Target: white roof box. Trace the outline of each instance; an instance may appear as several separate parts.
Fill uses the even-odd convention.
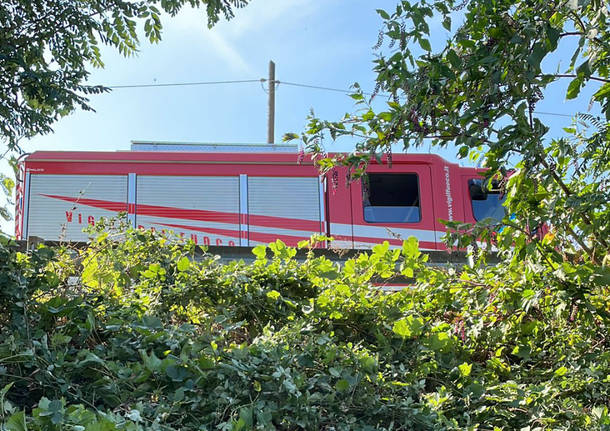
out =
[[[171,152],[192,152],[247,153],[297,153],[299,148],[295,145],[275,144],[230,144],[208,143],[180,143],[166,142],[144,141],[131,141],[131,151],[148,151]]]

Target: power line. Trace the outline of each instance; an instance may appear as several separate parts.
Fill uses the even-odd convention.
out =
[[[533,111],[533,113],[541,115],[559,116],[563,117],[567,117],[571,118],[574,116],[572,115],[559,113],[555,113],[538,111]]]
[[[290,85],[292,86],[308,88],[331,91],[344,93],[349,94],[354,92],[351,90],[347,90],[335,88],[327,87],[305,84],[289,82],[276,80],[275,82],[278,84]],[[537,111],[533,112],[540,115],[545,115],[558,116],[572,118],[573,116],[568,114],[556,113]],[[362,94],[371,96],[378,95],[384,97],[389,97],[390,95],[382,93],[376,93],[378,94],[367,92],[361,92]]]
[[[267,81],[267,79],[262,78],[260,79],[239,80],[219,81],[185,82],[175,83],[163,83],[143,84],[115,85],[109,86],[106,88],[115,89],[146,88],[164,87],[185,86],[212,85],[228,84],[249,83],[259,82],[262,83]],[[338,92],[346,94],[349,94],[353,92],[352,90],[341,89],[321,86],[306,84],[283,81],[275,80],[276,84],[282,84],[292,86],[315,89]],[[371,96],[375,93],[366,92],[362,92],[362,94]]]
[[[265,81],[260,79],[250,79],[248,80],[241,80],[219,81],[188,82],[174,83],[164,83],[144,84],[122,85],[118,85],[110,86],[107,88],[114,89],[144,88],[161,87],[188,86],[210,85],[229,84],[247,83],[260,82]]]
[[[174,83],[135,84],[127,85],[118,85],[108,86],[108,88],[113,89],[151,88],[162,87],[192,86],[211,85],[225,85],[245,83],[263,83],[268,80],[264,78],[258,79],[237,80],[217,81],[184,82]],[[353,90],[344,89],[300,83],[275,80],[276,85],[284,84],[283,85],[305,88],[336,92],[346,94],[350,94],[354,92]],[[534,111],[535,114],[572,118],[574,115],[559,113],[538,111]],[[365,92],[363,90],[361,93],[368,96],[374,96],[389,97],[389,94]]]
[[[275,81],[279,84],[281,84],[299,87],[315,89],[330,91],[339,92],[346,94],[349,94],[355,92],[352,90],[348,90],[321,86],[306,84],[296,83],[284,81]],[[372,96],[376,94],[367,92],[362,92],[362,94]],[[389,96],[384,94],[377,94],[383,96]]]

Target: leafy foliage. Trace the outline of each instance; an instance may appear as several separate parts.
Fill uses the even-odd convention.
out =
[[[362,136],[361,152],[343,159],[359,175],[372,156],[403,137],[406,145],[432,136],[438,145],[454,140],[463,155],[486,158],[489,183],[495,179],[505,189],[508,214],[499,226],[486,221],[473,225],[448,222],[447,246],[487,245],[474,252],[475,264],[464,268],[428,267],[413,237],[395,251],[386,242],[340,266],[310,253],[304,263],[294,261],[295,251],[280,242],[253,249],[256,262],[221,265],[216,257],[149,232],[127,231],[118,238],[102,231],[86,250],[41,247],[28,254],[16,253],[7,239],[0,238],[0,421],[6,430],[314,429],[489,430],[610,430],[610,354],[608,332],[610,320],[609,187],[608,122],[591,116],[578,117],[592,129],[567,128],[565,138],[545,141],[546,128],[533,114],[533,106],[543,88],[555,79],[574,74],[567,96],[574,97],[590,80],[605,82],[593,99],[607,113],[607,7],[600,2],[424,2],[400,2],[395,12],[378,11],[387,22],[384,37],[394,41],[392,56],[377,59],[379,89],[394,94],[386,112],[374,113],[361,92],[352,97],[366,109],[337,123],[312,118],[304,141],[315,151],[325,134]],[[465,21],[441,53],[432,55],[428,22],[436,10],[446,28],[451,28],[452,8],[466,7]],[[579,48],[565,75],[542,72],[543,59],[566,37],[579,37]],[[373,281],[391,280],[398,275],[415,280],[408,288],[389,295],[372,286]],[[495,266],[486,265],[487,252],[494,245],[504,258]],[[518,159],[510,176],[500,167],[517,154]],[[321,158],[321,167],[331,169],[335,160]],[[414,56],[412,42],[416,43],[423,55]],[[575,66],[583,54],[589,63]]]
[[[123,56],[131,56],[137,52],[142,35],[152,43],[160,42],[162,33],[162,11],[174,17],[184,6],[205,9],[209,28],[223,16],[227,19],[233,18],[234,9],[244,7],[248,0],[73,0],[69,1],[57,0],[38,1],[20,0],[5,0],[0,5],[0,142],[6,143],[8,150],[2,149],[1,161],[14,150],[19,150],[19,139],[52,132],[53,123],[77,109],[92,110],[88,97],[93,94],[99,94],[110,90],[104,86],[87,84],[87,79],[92,68],[104,67],[100,49],[101,45],[107,45],[117,49]],[[0,187],[9,202],[0,206],[0,217],[6,220],[10,219],[8,208],[14,183],[6,176],[0,173]],[[15,164],[15,156],[8,159],[10,165]]]
[[[557,430],[608,429],[610,422],[608,411],[610,368],[608,333],[608,288],[595,285],[578,301],[557,287],[555,278],[533,266],[518,270],[508,265],[440,269],[428,266],[413,237],[399,250],[391,250],[387,243],[347,261],[342,268],[323,257],[310,256],[302,263],[294,261],[295,251],[279,242],[255,249],[256,260],[250,265],[239,262],[224,265],[192,244],[177,243],[149,232],[127,231],[119,244],[104,232],[85,250],[40,247],[28,255],[16,253],[5,239],[0,246],[0,278],[4,288],[0,293],[0,419],[7,430],[304,429],[400,429],[409,430],[506,429]],[[370,286],[373,280],[388,280],[398,275],[416,278],[414,286],[391,295]]]
[[[549,271],[561,273],[561,266],[586,263],[599,268],[604,259],[610,259],[610,206],[610,149],[609,145],[610,93],[609,59],[610,35],[608,4],[600,1],[518,1],[508,0],[436,1],[423,0],[416,2],[399,1],[395,11],[377,10],[385,22],[377,46],[380,52],[375,64],[378,91],[389,95],[385,110],[377,113],[358,86],[352,96],[360,109],[339,121],[327,121],[312,116],[302,138],[308,149],[319,157],[320,168],[327,171],[338,163],[350,166],[350,175],[360,176],[370,161],[388,152],[387,162],[391,163],[391,144],[402,143],[405,149],[420,146],[424,141],[438,146],[455,145],[459,156],[482,161],[487,168],[487,179],[498,179],[508,198],[506,202],[507,216],[500,225],[472,227],[451,223],[449,227],[460,234],[473,232],[489,237],[502,226],[504,236],[497,245],[516,260],[529,256],[533,262],[543,262]],[[588,114],[575,115],[575,124],[566,124],[564,137],[552,139],[546,137],[549,129],[535,113],[535,106],[553,82],[570,79],[566,99],[576,99],[584,86],[593,86],[596,90],[589,104],[605,115],[604,119]],[[359,140],[356,152],[347,156],[326,157],[322,143],[325,138],[338,139],[345,136]],[[452,35],[440,49],[433,50],[429,41],[431,22],[441,23]],[[477,236],[451,237],[449,243],[470,241]],[[556,59],[565,70],[552,69]],[[298,135],[288,134],[285,139],[295,139]],[[547,233],[546,242],[539,233]]]
[[[76,108],[91,110],[87,96],[108,91],[105,87],[88,85],[86,81],[91,67],[103,67],[100,49],[101,43],[118,49],[121,54],[129,56],[136,52],[139,44],[138,25],[143,25],[143,34],[152,43],[161,39],[161,10],[174,17],[184,5],[205,8],[209,26],[214,25],[222,15],[228,19],[233,17],[233,10],[246,5],[248,0],[140,0],[136,1],[116,0],[75,0],[71,1],[53,0],[46,1],[6,0],[0,6],[0,114],[0,139],[8,143],[9,148],[16,148],[20,138],[49,133],[52,125],[58,118],[67,115]]]

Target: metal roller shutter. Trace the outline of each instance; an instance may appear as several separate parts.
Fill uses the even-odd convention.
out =
[[[87,241],[89,236],[82,232],[83,227],[96,222],[101,217],[115,217],[119,211],[127,211],[127,175],[57,175],[31,174],[29,211],[28,218],[28,236],[36,236],[48,240]]]
[[[278,238],[290,245],[294,245],[301,239],[308,239],[312,234],[321,232],[320,213],[320,185],[318,177],[248,177],[248,201],[250,244],[265,243]]]
[[[136,210],[136,224],[140,227],[160,230],[173,231],[176,235],[191,238],[199,244],[224,245],[239,245],[239,177],[147,176],[137,176]]]

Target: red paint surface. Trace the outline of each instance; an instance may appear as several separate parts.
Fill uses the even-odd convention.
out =
[[[42,194],[42,196],[65,201],[93,207],[103,209],[110,211],[119,212],[127,210],[127,202],[115,202],[111,201],[101,200],[82,198],[78,198],[55,195]]]
[[[129,203],[129,207],[133,207],[138,216],[151,216],[186,220],[216,222],[234,224],[238,224],[240,214],[236,213],[203,210],[187,209],[181,208],[139,204],[135,205]],[[321,224],[317,221],[270,216],[248,215],[249,225],[265,227],[271,227],[318,232]],[[64,196],[43,194],[43,196],[51,198],[116,212],[125,211],[128,206],[126,202],[117,202],[102,200],[79,198]]]
[[[126,175],[130,173],[142,175],[193,176],[236,176],[240,174],[251,176],[294,177],[317,177],[319,174],[310,157],[306,156],[302,163],[298,163],[299,154],[273,153],[136,152],[73,152],[45,151],[29,155],[23,164],[23,173],[77,175]],[[348,182],[346,168],[340,167],[325,175],[326,188],[325,197],[325,222],[322,226],[330,236],[353,243],[362,242],[375,243],[387,240],[393,245],[401,245],[402,241],[394,238],[370,237],[354,237],[350,235],[337,235],[329,229],[331,224],[375,226],[433,231],[439,232],[445,230],[438,218],[447,219],[449,214],[446,196],[446,173],[449,173],[452,203],[453,219],[468,222],[474,221],[467,188],[467,179],[478,176],[480,170],[460,167],[444,160],[438,156],[429,154],[411,155],[393,155],[391,167],[371,162],[368,172],[409,173],[415,172],[419,175],[422,219],[417,223],[400,223],[388,224],[368,223],[363,220],[362,193],[360,181]],[[62,196],[59,189],[56,194],[46,196],[112,211],[124,211],[141,216],[153,216],[192,221],[206,221],[318,232],[320,228],[320,222],[264,215],[242,214],[194,209],[106,201]],[[296,244],[302,237],[272,233],[249,232],[250,240],[260,242],[271,242],[278,238],[289,244]],[[186,224],[177,223],[164,226],[196,231],[203,228],[208,233],[240,238],[240,231],[190,226]],[[16,207],[16,235],[20,237],[23,218],[23,204]],[[443,249],[438,233],[436,242],[420,242],[422,248]],[[18,189],[17,196],[23,195],[23,191]]]
[[[278,239],[281,240],[289,246],[296,246],[298,242],[308,238],[300,236],[296,236],[281,234],[277,234],[254,232],[250,231],[247,234],[250,240],[252,241],[268,243],[273,242]],[[188,231],[194,231],[223,236],[238,238],[240,237],[240,231],[238,230],[223,229],[176,224],[166,223],[156,223],[154,224]]]

